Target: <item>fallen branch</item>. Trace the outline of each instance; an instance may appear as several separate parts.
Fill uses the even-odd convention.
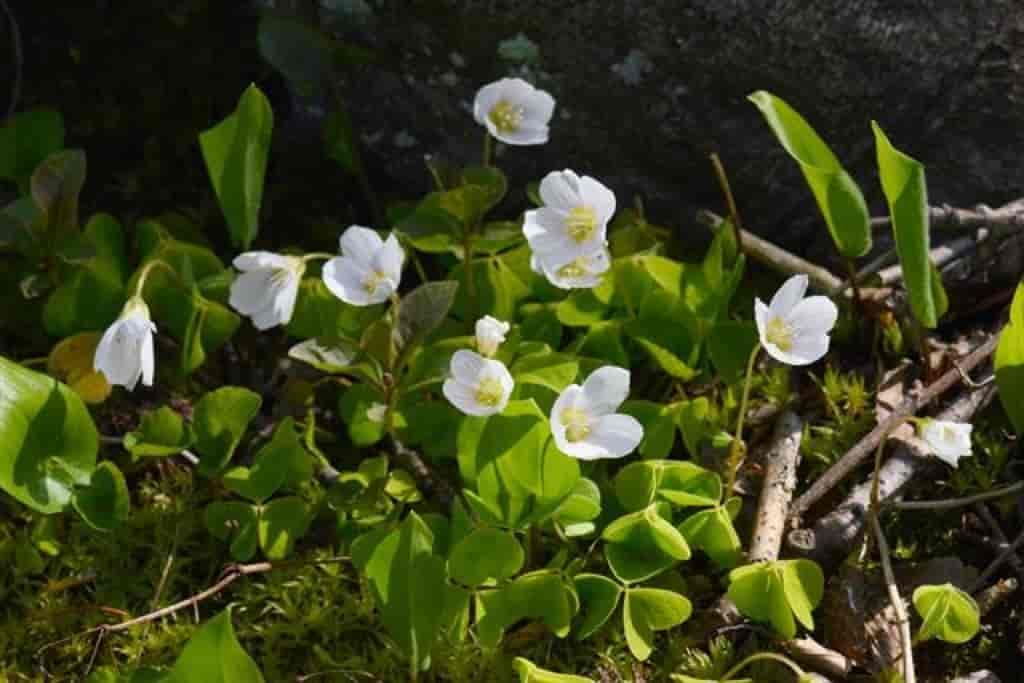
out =
[[[889,547],[878,519],[877,515],[872,515],[871,519],[876,543],[878,549],[889,598],[896,615],[900,631],[903,664],[904,668],[903,675],[905,683],[916,683],[916,676],[913,659],[912,640],[910,629],[910,620],[896,582],[891,563]]]
[[[992,575],[1024,544],[1024,531],[1022,531],[1009,546],[990,563],[974,583],[968,592],[974,593],[981,589]]]
[[[810,638],[800,638],[783,642],[784,648],[798,663],[807,668],[820,672],[829,676],[845,679],[853,669],[853,664],[851,660],[840,653],[823,646],[815,640]]]
[[[967,229],[986,226],[995,226],[1011,228],[1024,228],[1024,197],[1004,205],[996,209],[992,209],[984,204],[979,204],[973,209],[956,208],[946,204],[939,207],[929,207],[930,226],[934,228],[963,228]],[[881,229],[892,224],[889,216],[871,218],[871,225],[873,229]]]
[[[993,334],[988,340],[969,354],[952,369],[930,384],[918,395],[905,401],[817,479],[808,490],[795,501],[790,514],[791,521],[798,522],[810,507],[833,488],[873,453],[880,441],[909,416],[915,415],[950,388],[961,381],[961,373],[969,373],[993,353],[998,341],[998,335]]]
[[[824,566],[835,564],[848,554],[864,528],[869,507],[873,478],[869,477],[853,489],[843,502],[831,512],[818,520],[812,529],[796,529],[787,534],[787,544],[799,553],[809,557]],[[897,495],[924,469],[934,462],[923,449],[923,445],[916,439],[894,439],[898,447],[879,469],[878,484],[879,500],[883,502]],[[967,421],[991,401],[997,393],[993,385],[981,390],[965,393],[938,415],[938,420]],[[892,418],[881,423],[888,426]]]
[[[987,505],[983,503],[977,503],[974,507],[980,518],[989,529],[992,534],[1000,552],[1009,546],[1010,542],[998,521],[992,514]],[[1016,573],[1024,580],[1024,563],[1018,555],[1014,552],[1009,555],[1007,560]]]
[[[767,454],[763,482],[749,554],[749,562],[772,561],[778,559],[786,524],[788,508],[797,484],[797,469],[799,462],[799,451],[802,438],[803,423],[799,416],[790,411],[784,411],[777,420],[771,446]]]
[[[983,228],[979,228],[975,235],[968,237],[961,237],[931,249],[929,253],[930,260],[940,271],[946,266],[977,247],[991,236],[990,230]],[[889,286],[901,281],[903,276],[901,264],[895,264],[877,271],[883,286]]]

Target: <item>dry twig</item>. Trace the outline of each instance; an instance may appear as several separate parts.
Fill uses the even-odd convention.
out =
[[[790,411],[785,411],[778,417],[771,447],[767,455],[763,482],[749,555],[751,562],[776,560],[779,554],[786,524],[788,508],[797,483],[797,469],[799,462],[799,451],[802,438],[803,423],[799,416]]]

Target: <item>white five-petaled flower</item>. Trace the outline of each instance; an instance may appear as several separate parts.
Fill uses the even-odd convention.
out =
[[[761,344],[772,357],[785,364],[799,366],[813,363],[825,355],[829,346],[829,334],[836,322],[838,314],[835,304],[826,296],[812,296],[804,299],[809,280],[805,274],[791,276],[780,288],[767,306],[759,299],[755,299],[755,316]]]
[[[556,102],[550,94],[519,78],[504,78],[479,88],[474,101],[474,117],[478,123],[486,127],[491,136],[509,145],[538,145],[548,142],[549,126]]]
[[[479,353],[486,357],[494,357],[501,343],[506,340],[506,335],[510,329],[510,324],[488,315],[476,321],[475,328],[476,345]]]
[[[919,432],[922,438],[934,452],[935,456],[952,466],[957,468],[959,458],[972,455],[971,436],[972,424],[930,419],[925,419],[920,424]]]
[[[106,329],[96,349],[93,365],[95,370],[102,373],[109,384],[123,386],[130,390],[134,390],[141,377],[143,385],[152,386],[155,368],[153,335],[157,328],[150,318],[149,308],[140,296],[132,296],[127,301],[118,319]]]
[[[580,460],[591,460],[605,458],[620,458],[632,452],[642,440],[644,433],[642,425],[633,417],[615,412],[628,396],[630,381],[630,371],[614,366],[605,366],[596,370],[580,385],[572,384],[561,393],[553,405],[550,416],[550,426],[556,445],[564,453]]]
[[[453,353],[450,365],[450,376],[444,383],[442,389],[444,395],[454,406],[464,413],[474,416],[487,416],[501,413],[506,407],[514,385],[513,378],[504,364],[496,360],[485,358],[475,352],[463,349]]]
[[[593,288],[600,284],[603,274],[609,270],[611,261],[607,248],[602,247],[592,253],[576,256],[566,261],[558,260],[543,256],[534,251],[531,255],[530,266],[533,271],[546,277],[549,282],[558,288],[567,289]]]
[[[282,255],[264,251],[254,251],[241,254],[234,259],[233,264],[241,273],[232,283],[229,301],[230,305],[245,316],[251,317],[254,326],[261,331],[280,325],[286,325],[292,318],[300,284],[305,268],[305,262],[301,257]]]
[[[606,243],[607,225],[616,211],[615,193],[591,176],[579,176],[572,170],[549,172],[540,183],[539,194],[543,204],[540,208],[525,212],[523,231],[532,251],[544,261],[557,264],[565,264],[579,257],[592,254],[604,248]]]
[[[346,303],[359,306],[383,303],[399,288],[404,257],[404,252],[393,233],[384,241],[375,230],[352,224],[341,236],[339,241],[342,255],[331,259],[323,266],[322,275],[324,283],[332,293]]]

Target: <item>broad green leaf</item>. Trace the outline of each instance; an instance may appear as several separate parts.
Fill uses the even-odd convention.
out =
[[[312,26],[296,18],[267,13],[259,21],[257,39],[261,56],[286,78],[299,95],[311,96],[329,74],[332,63],[332,42],[322,33]]]
[[[797,619],[807,630],[814,630],[812,611],[821,602],[825,582],[820,567],[810,560],[798,559],[772,562],[761,562],[736,568],[729,573],[730,585],[727,594],[742,614],[756,621],[771,624],[779,634],[788,639],[795,637]]]
[[[398,646],[416,668],[421,670],[429,661],[430,650],[441,627],[447,592],[444,559],[431,553],[433,541],[430,529],[415,512],[410,512],[400,526],[383,535],[376,534],[365,541],[354,544],[352,550],[353,560],[367,578],[378,605],[380,618]]]
[[[176,454],[190,447],[194,438],[190,426],[184,422],[180,414],[166,405],[156,410],[142,412],[140,423],[137,429],[125,435],[123,445],[132,455],[134,460],[146,456],[164,456]]]
[[[634,416],[644,427],[643,439],[637,449],[643,458],[661,460],[669,457],[674,446],[677,428],[676,424],[678,408],[678,404],[665,405],[649,401],[637,400],[628,400],[621,407],[620,412]]]
[[[356,307],[346,304],[329,292],[321,277],[306,277],[301,282],[292,318],[285,328],[289,336],[306,339],[313,338],[321,339],[325,343],[333,344],[342,338],[357,340],[368,323],[379,318],[381,313],[381,306]]]
[[[39,243],[39,233],[43,215],[30,196],[23,196],[7,204],[0,209],[0,250],[11,248],[19,250],[31,260],[37,261],[43,257],[42,250],[50,247]]]
[[[59,112],[47,109],[35,109],[17,113],[5,120],[0,127],[0,177],[17,183],[23,194],[28,190],[28,180],[37,166],[50,155],[64,147],[64,128],[62,116]]]
[[[715,326],[707,340],[707,346],[711,362],[724,383],[737,383],[744,377],[751,353],[759,340],[756,326],[750,322],[722,321]]]
[[[877,122],[871,121],[875,138],[880,180],[888,203],[893,232],[912,311],[920,323],[929,329],[937,326],[945,296],[940,281],[935,278],[929,255],[930,245],[930,218],[924,167],[921,163],[893,147],[889,140]]]
[[[130,509],[130,496],[124,476],[119,468],[112,461],[104,461],[94,470],[88,485],[83,488],[76,489],[72,498],[72,505],[86,523],[92,528],[102,532],[112,531],[129,517]]]
[[[192,636],[167,677],[161,683],[263,683],[264,679],[257,665],[241,646],[236,638],[231,620],[230,609],[226,609],[198,629]]]
[[[530,294],[529,280],[524,279],[523,274],[513,267],[511,261],[520,250],[519,249],[496,256],[474,260],[471,266],[475,290],[475,309],[471,313],[468,308],[468,291],[465,285],[465,263],[460,263],[449,273],[448,278],[460,283],[453,308],[455,315],[463,320],[486,313],[502,320],[515,320],[518,305]]]
[[[365,384],[353,384],[341,395],[338,406],[339,414],[347,426],[348,436],[356,447],[366,447],[378,442],[385,436],[386,428],[385,422],[386,418],[383,412],[385,408],[384,398],[377,390]]]
[[[259,515],[258,528],[259,545],[265,556],[271,560],[282,560],[289,555],[297,538],[304,534],[310,522],[310,512],[305,502],[297,497],[290,496],[276,499],[261,507]]]
[[[622,324],[618,321],[607,321],[593,325],[579,341],[578,354],[598,359],[622,367],[630,367],[630,362],[622,341]]]
[[[596,525],[593,521],[600,515],[602,509],[600,488],[591,480],[581,476],[577,481],[569,495],[562,501],[554,514],[555,520],[561,525],[567,537],[575,537],[588,535],[596,531]]]
[[[86,177],[86,158],[84,150],[71,149],[54,152],[37,166],[32,174],[30,183],[32,199],[44,215],[45,234],[51,245],[59,244],[67,237],[79,231],[78,209],[79,205],[79,196]]]
[[[935,638],[952,644],[960,644],[970,641],[980,630],[980,613],[978,605],[969,594],[949,583],[942,585],[922,585],[914,591],[912,599],[916,610],[923,620],[917,639],[924,640]]]
[[[611,310],[610,304],[597,298],[591,289],[578,289],[571,292],[557,305],[556,310],[558,321],[564,325],[572,327],[586,327],[597,323],[607,318]]]
[[[66,384],[80,396],[86,403],[93,404],[101,403],[109,397],[112,388],[103,374],[94,368],[95,352],[102,335],[98,332],[83,332],[64,339],[51,350],[47,363],[47,372]]]
[[[670,460],[650,460],[631,463],[618,472],[614,481],[617,498],[625,510],[634,511],[646,508],[657,499],[664,500],[677,507],[717,505],[721,496],[721,482],[718,475],[690,462]]]
[[[481,188],[483,191],[479,198],[480,203],[475,209],[481,217],[495,207],[506,196],[508,184],[506,176],[500,169],[494,166],[470,166],[462,170],[461,179],[464,185],[470,185]]]
[[[250,504],[238,501],[216,501],[207,506],[204,513],[204,522],[206,527],[215,538],[231,542],[230,551],[232,556],[236,561],[245,562],[249,560],[255,555],[258,545],[258,513],[256,507]]]
[[[329,374],[343,373],[351,370],[355,358],[358,352],[358,345],[346,340],[339,340],[328,345],[323,344],[315,338],[311,338],[291,347],[287,353],[290,358],[304,362],[322,372]]]
[[[312,476],[312,459],[305,450],[296,431],[292,418],[288,417],[280,422],[274,432],[270,441],[259,450],[251,467],[236,467],[225,472],[223,479],[226,487],[253,502],[260,503],[269,498],[282,487],[291,487],[309,480]]]
[[[210,248],[204,245],[200,228],[187,218],[179,214],[167,213],[155,218],[144,219],[136,225],[135,234],[138,247],[140,267],[153,260],[159,260],[169,265],[176,275],[184,280],[189,285],[224,273],[226,269],[224,264]],[[150,288],[158,294],[175,286],[179,287],[170,297],[180,300],[180,284],[165,268],[157,267],[150,274],[145,293],[147,301],[154,308]]]
[[[732,519],[727,509],[723,506],[716,506],[695,513],[683,521],[677,528],[690,545],[705,552],[719,568],[733,568],[739,560],[742,548],[740,539],[732,523]]]
[[[602,535],[605,544],[605,556],[612,571],[624,583],[637,583],[653,577],[677,563],[690,557],[690,548],[681,533],[659,514],[657,504],[653,504],[644,509],[622,516],[608,525]]]
[[[562,674],[543,669],[524,658],[520,657],[516,657],[513,662],[513,666],[519,676],[519,683],[593,683],[592,679],[570,674]]]
[[[686,448],[692,459],[701,458],[700,447],[708,435],[710,403],[706,397],[699,397],[680,404],[677,422]]]
[[[273,113],[268,100],[256,85],[250,85],[242,95],[234,112],[219,123],[198,136],[206,166],[215,192],[228,225],[232,243],[236,248],[248,249],[257,235],[267,161],[273,125]]]
[[[43,514],[60,512],[71,500],[73,487],[87,485],[95,465],[98,448],[98,433],[84,402],[67,386],[45,375],[25,368],[0,356],[0,450],[0,488],[20,502]]]
[[[195,446],[200,456],[199,471],[206,476],[212,476],[218,473],[227,465],[246,430],[249,423],[259,411],[262,401],[260,395],[245,388],[228,386],[215,390],[204,395],[196,404],[194,409],[193,428],[195,435]]]
[[[1008,322],[1001,332],[994,358],[995,375],[1001,402],[1017,434],[1024,434],[1024,282],[1017,286],[1011,305]]]
[[[543,622],[558,638],[564,638],[569,634],[573,617],[578,612],[580,603],[573,583],[556,570],[544,569],[522,575],[500,590],[477,591],[477,625],[481,640],[485,647],[496,646],[505,628],[522,619],[533,619]]]
[[[508,532],[490,528],[480,528],[465,538],[454,548],[448,561],[449,576],[454,580],[466,586],[475,587],[491,581],[500,581],[510,578],[520,571],[525,559],[524,551],[516,538]]]
[[[419,344],[438,328],[445,319],[452,307],[459,284],[453,281],[437,281],[423,284],[400,300],[396,316],[396,323],[393,329],[393,339],[396,350],[400,353],[408,353],[411,347]]]
[[[520,356],[511,366],[510,371],[517,384],[532,384],[545,387],[558,394],[572,383],[579,371],[579,364],[573,356],[566,354],[547,352],[539,352]]]
[[[872,244],[869,212],[861,191],[854,180],[842,167],[833,152],[801,115],[781,99],[765,91],[757,91],[748,97],[761,112],[784,148],[799,165],[824,217],[834,242],[841,253],[848,258],[858,258],[870,252]]]
[[[523,243],[525,239],[521,227],[521,223],[517,221],[494,221],[484,224],[481,228],[480,233],[474,242],[474,252],[481,255],[494,255],[505,250]]]
[[[574,580],[580,603],[579,621],[575,630],[575,639],[582,640],[588,638],[605,624],[611,616],[618,605],[623,591],[622,587],[613,580],[598,574],[582,573],[575,576]]]
[[[654,588],[631,588],[626,590],[623,612],[624,630],[629,648],[634,657],[642,661],[646,660],[653,651],[654,632],[672,628],[686,621],[692,615],[692,605],[686,597],[672,591]]]

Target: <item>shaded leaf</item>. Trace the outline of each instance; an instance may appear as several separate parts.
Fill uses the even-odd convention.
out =
[[[94,529],[104,532],[111,531],[128,518],[130,511],[130,497],[124,476],[119,468],[111,461],[104,461],[93,472],[87,487],[76,489],[72,498],[72,505],[86,523]]]

